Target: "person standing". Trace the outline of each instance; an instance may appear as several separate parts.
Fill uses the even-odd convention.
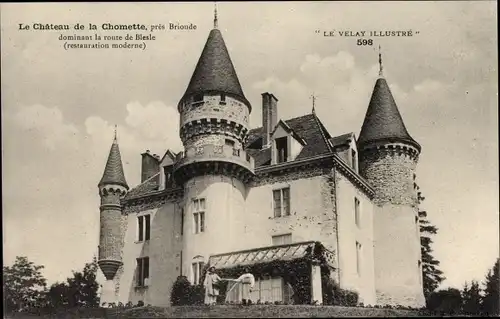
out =
[[[208,305],[215,305],[217,300],[217,296],[219,295],[219,289],[214,286],[222,279],[215,273],[215,267],[211,266],[208,270],[204,280],[205,294],[205,304]]]
[[[255,280],[254,276],[250,272],[249,268],[245,268],[245,273],[240,276],[240,277],[236,280],[242,284],[242,304],[245,305],[250,305],[252,302],[250,298],[250,293],[251,293],[253,289],[255,284]]]

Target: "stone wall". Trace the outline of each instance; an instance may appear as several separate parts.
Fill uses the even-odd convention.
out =
[[[249,122],[249,109],[245,104],[230,96],[225,96],[226,104],[221,104],[221,95],[209,95],[205,94],[203,103],[198,103],[185,102],[181,109],[180,120],[180,126],[183,126],[189,122],[201,119],[225,119],[233,121],[247,127]]]
[[[331,193],[334,186],[330,174],[332,170],[321,168],[312,168],[307,170],[287,173],[277,176],[270,175],[260,178],[248,191],[246,202],[246,213],[242,222],[245,226],[239,245],[238,250],[269,246],[272,246],[272,236],[290,234],[293,242],[316,240],[321,241],[325,247],[336,254],[337,250],[336,232],[335,196]],[[290,216],[274,217],[273,202],[273,190],[279,189],[289,187],[290,191]]]
[[[420,245],[420,235],[416,230],[418,226],[418,210],[417,195],[414,185],[414,175],[418,158],[416,152],[410,151],[406,145],[392,144],[361,152],[360,170],[376,191],[374,201],[377,205],[374,211],[374,223],[375,245],[374,249],[375,269],[375,279],[378,304],[384,304],[412,306],[425,306],[421,273],[418,262],[421,258]]]
[[[124,265],[119,280],[119,298],[122,302],[142,300],[153,305],[168,305],[171,286],[181,271],[180,267],[182,254],[182,273],[192,279],[191,264],[194,258],[201,256],[205,263],[210,255],[273,245],[272,236],[290,234],[293,242],[317,240],[336,255],[336,268],[341,268],[341,273],[333,272],[332,276],[344,287],[357,290],[365,304],[374,300],[373,277],[368,274],[372,261],[370,248],[372,238],[370,231],[371,212],[369,199],[339,172],[334,173],[332,168],[314,167],[304,167],[300,170],[277,173],[258,173],[258,177],[251,186],[246,188],[240,181],[223,176],[201,176],[186,182],[183,198],[167,200],[126,207],[125,246],[123,250]],[[273,202],[273,190],[290,187],[290,216],[274,217]],[[150,256],[150,286],[146,289],[139,289],[134,286],[135,281],[136,257]],[[203,196],[206,200],[205,233],[194,234],[192,199]],[[152,213],[151,240],[147,243],[136,243],[137,214]],[[363,268],[367,270],[362,280],[354,276],[352,272],[356,265],[352,252],[357,238],[366,247]],[[354,196],[359,196],[362,203],[364,217],[363,230],[355,230],[352,203]],[[182,208],[184,212],[184,225],[180,223]],[[337,257],[339,245],[341,255]],[[179,234],[183,226],[183,235]]]
[[[107,185],[99,188],[99,193],[101,201],[100,212],[100,226],[99,239],[98,260],[108,260],[121,261],[122,257],[121,250],[123,245],[121,217],[122,213],[120,202],[120,198],[125,194],[125,189],[123,186],[115,185]]]
[[[195,136],[192,138],[186,141],[185,145],[185,149],[188,149],[202,146],[207,144],[216,145],[225,145],[225,140],[228,139],[234,142],[236,148],[240,148],[241,150],[241,143],[242,142],[237,139],[229,137],[222,135],[214,135],[216,134],[211,135],[205,134],[207,135],[201,135]]]
[[[361,153],[360,164],[360,173],[369,181],[376,192],[374,200],[376,204],[381,204],[389,202],[396,205],[417,205],[416,191],[414,187],[414,175],[418,159],[399,148],[390,148],[386,147],[370,151]]]

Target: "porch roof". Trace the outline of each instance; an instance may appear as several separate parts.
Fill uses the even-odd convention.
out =
[[[225,269],[234,267],[266,263],[277,260],[287,261],[302,258],[306,256],[308,249],[312,252],[316,243],[315,241],[306,241],[297,243],[264,247],[220,254],[210,256],[209,261],[209,265],[217,268],[218,269]],[[326,249],[324,251],[324,256],[329,266],[335,269],[335,257],[334,253]]]

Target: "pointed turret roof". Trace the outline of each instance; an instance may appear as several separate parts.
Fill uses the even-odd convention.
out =
[[[361,145],[371,142],[386,140],[387,141],[397,141],[406,142],[414,146],[420,150],[420,145],[409,135],[386,80],[380,76],[376,82],[358,140],[358,144]]]
[[[124,187],[128,190],[129,188],[126,181],[125,177],[119,148],[115,131],[115,136],[111,147],[103,175],[98,185],[99,186],[111,184],[120,185]]]
[[[405,126],[402,118],[387,82],[383,76],[383,72],[381,55],[379,52],[379,62],[380,66],[379,77],[376,82],[374,88],[361,131],[357,142],[360,146],[371,142],[384,141],[396,141],[409,143],[415,147],[420,151],[421,147],[409,134]]]
[[[210,32],[207,40],[187,88],[181,100],[193,94],[204,92],[221,92],[238,97],[250,108],[250,104],[244,94],[220,30],[215,26]]]

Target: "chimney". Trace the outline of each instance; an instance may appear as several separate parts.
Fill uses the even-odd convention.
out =
[[[262,113],[263,115],[262,120],[264,132],[263,141],[263,148],[268,147],[270,143],[270,136],[272,131],[277,123],[277,105],[278,99],[271,93],[265,92],[267,93],[262,93]]]
[[[159,160],[159,158],[151,154],[149,150],[145,151],[147,152],[141,154],[142,156],[141,182],[141,183],[148,179],[152,176],[156,174],[160,171]]]

